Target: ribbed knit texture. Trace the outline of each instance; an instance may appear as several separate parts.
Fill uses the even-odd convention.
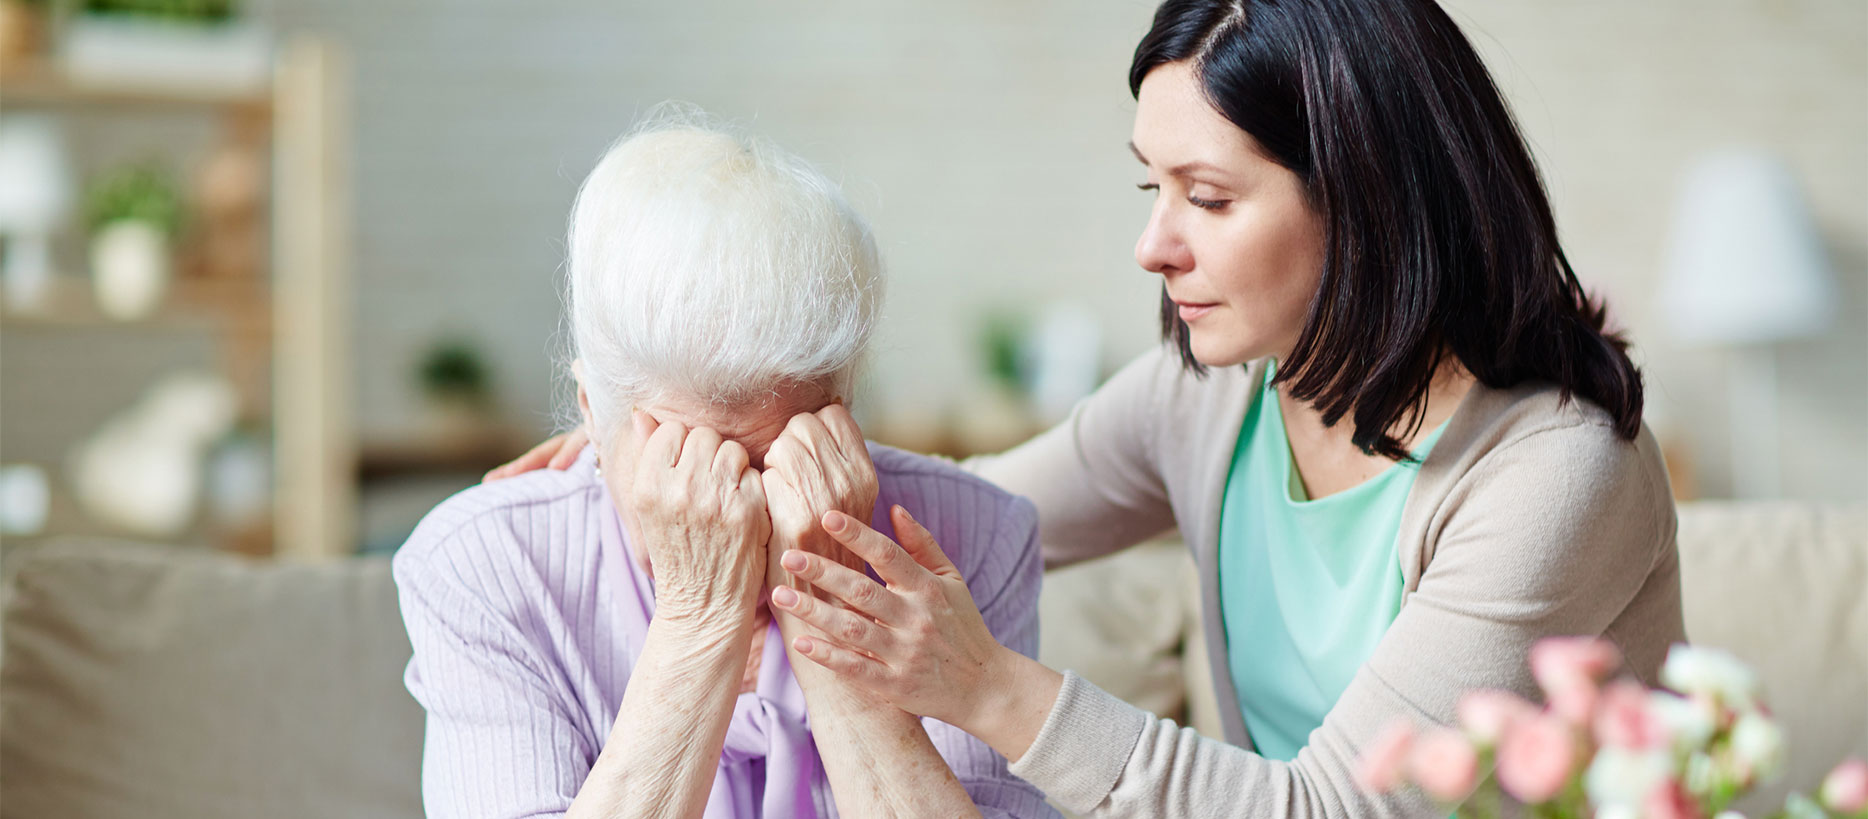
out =
[[[588,448],[569,471],[542,470],[462,491],[430,512],[394,559],[394,575],[414,651],[405,684],[428,713],[423,768],[424,803],[431,818],[558,816],[569,808],[608,736],[641,646],[632,645],[619,606],[637,597],[638,568],[621,548],[606,547],[603,531],[622,531]],[[1037,600],[1040,578],[1035,512],[1030,504],[944,463],[871,444],[880,490],[873,527],[891,534],[886,510],[900,503],[930,530],[962,573],[993,635],[1028,657],[1037,651]],[[939,721],[923,720],[932,742],[987,817],[1055,816],[1038,790],[1008,773],[1006,761],[982,742]],[[822,815],[837,815],[821,765],[814,765],[813,796]],[[755,766],[722,766],[720,778],[754,777]],[[760,782],[720,782],[713,792],[741,791]]]

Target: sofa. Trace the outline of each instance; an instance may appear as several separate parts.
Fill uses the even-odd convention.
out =
[[[5,581],[0,626],[0,818],[420,817],[419,780],[423,715],[401,684],[409,651],[384,557],[313,563],[253,560],[195,549],[103,542],[66,542],[0,552]],[[1831,764],[1848,754],[1868,753],[1868,508],[1803,504],[1699,503],[1682,506],[1680,536],[1688,629],[1692,640],[1729,649],[1755,666],[1793,744],[1785,778],[1744,805],[1757,814],[1790,787],[1810,790]],[[1217,718],[1194,608],[1191,566],[1178,546],[1159,542],[1049,575],[1041,605],[1046,663],[1073,668],[1128,700],[1211,733]]]

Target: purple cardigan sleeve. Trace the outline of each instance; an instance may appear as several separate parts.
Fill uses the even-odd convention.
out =
[[[492,550],[510,545],[449,543],[483,533],[468,531],[428,546],[412,541],[396,559],[394,569],[404,620],[415,653],[404,678],[408,689],[427,712],[422,782],[424,806],[429,817],[536,817],[560,815],[569,808],[596,756],[542,665],[508,620],[495,615],[486,601],[469,592],[455,578],[498,570],[486,564]]]

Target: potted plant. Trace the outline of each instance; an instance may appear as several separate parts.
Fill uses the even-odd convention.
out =
[[[98,304],[105,314],[123,321],[147,317],[160,304],[172,271],[172,243],[181,226],[182,206],[174,182],[158,164],[148,163],[121,168],[101,178],[87,194],[87,221],[91,230],[90,256]]]
[[[483,432],[490,426],[494,401],[490,370],[477,347],[465,339],[454,338],[438,341],[420,360],[417,376],[430,411],[431,421],[429,425],[434,437],[444,440],[461,440]]]
[[[265,90],[270,74],[272,40],[264,28],[242,14],[238,0],[80,0],[63,29],[59,53],[65,72],[78,83],[184,90],[199,93],[251,93]]]

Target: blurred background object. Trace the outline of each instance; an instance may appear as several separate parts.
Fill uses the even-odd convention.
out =
[[[1780,428],[1774,344],[1821,337],[1835,321],[1837,295],[1822,240],[1795,177],[1780,159],[1764,152],[1733,149],[1705,156],[1690,168],[1679,197],[1662,285],[1661,304],[1671,332],[1685,343],[1731,350],[1732,369],[1729,374],[1732,484],[1735,496],[1755,499],[1775,497],[1781,490]]]
[[[51,240],[71,205],[71,184],[63,137],[55,120],[41,116],[13,115],[0,120],[0,178],[6,181],[0,188],[0,239],[5,240],[5,252],[0,267],[6,303],[11,309],[32,311],[43,307],[51,281]]]
[[[237,409],[237,395],[233,387],[220,377],[203,373],[179,373],[166,376],[134,405],[113,418],[74,450],[70,472],[80,502],[98,519],[139,536],[158,539],[173,538],[184,532],[196,513],[208,448],[231,432]]]
[[[182,208],[179,196],[166,170],[154,162],[112,170],[96,181],[86,197],[87,222],[91,233],[89,257],[98,306],[110,318],[127,321],[148,318],[160,304],[171,275],[173,240],[181,228]]]

